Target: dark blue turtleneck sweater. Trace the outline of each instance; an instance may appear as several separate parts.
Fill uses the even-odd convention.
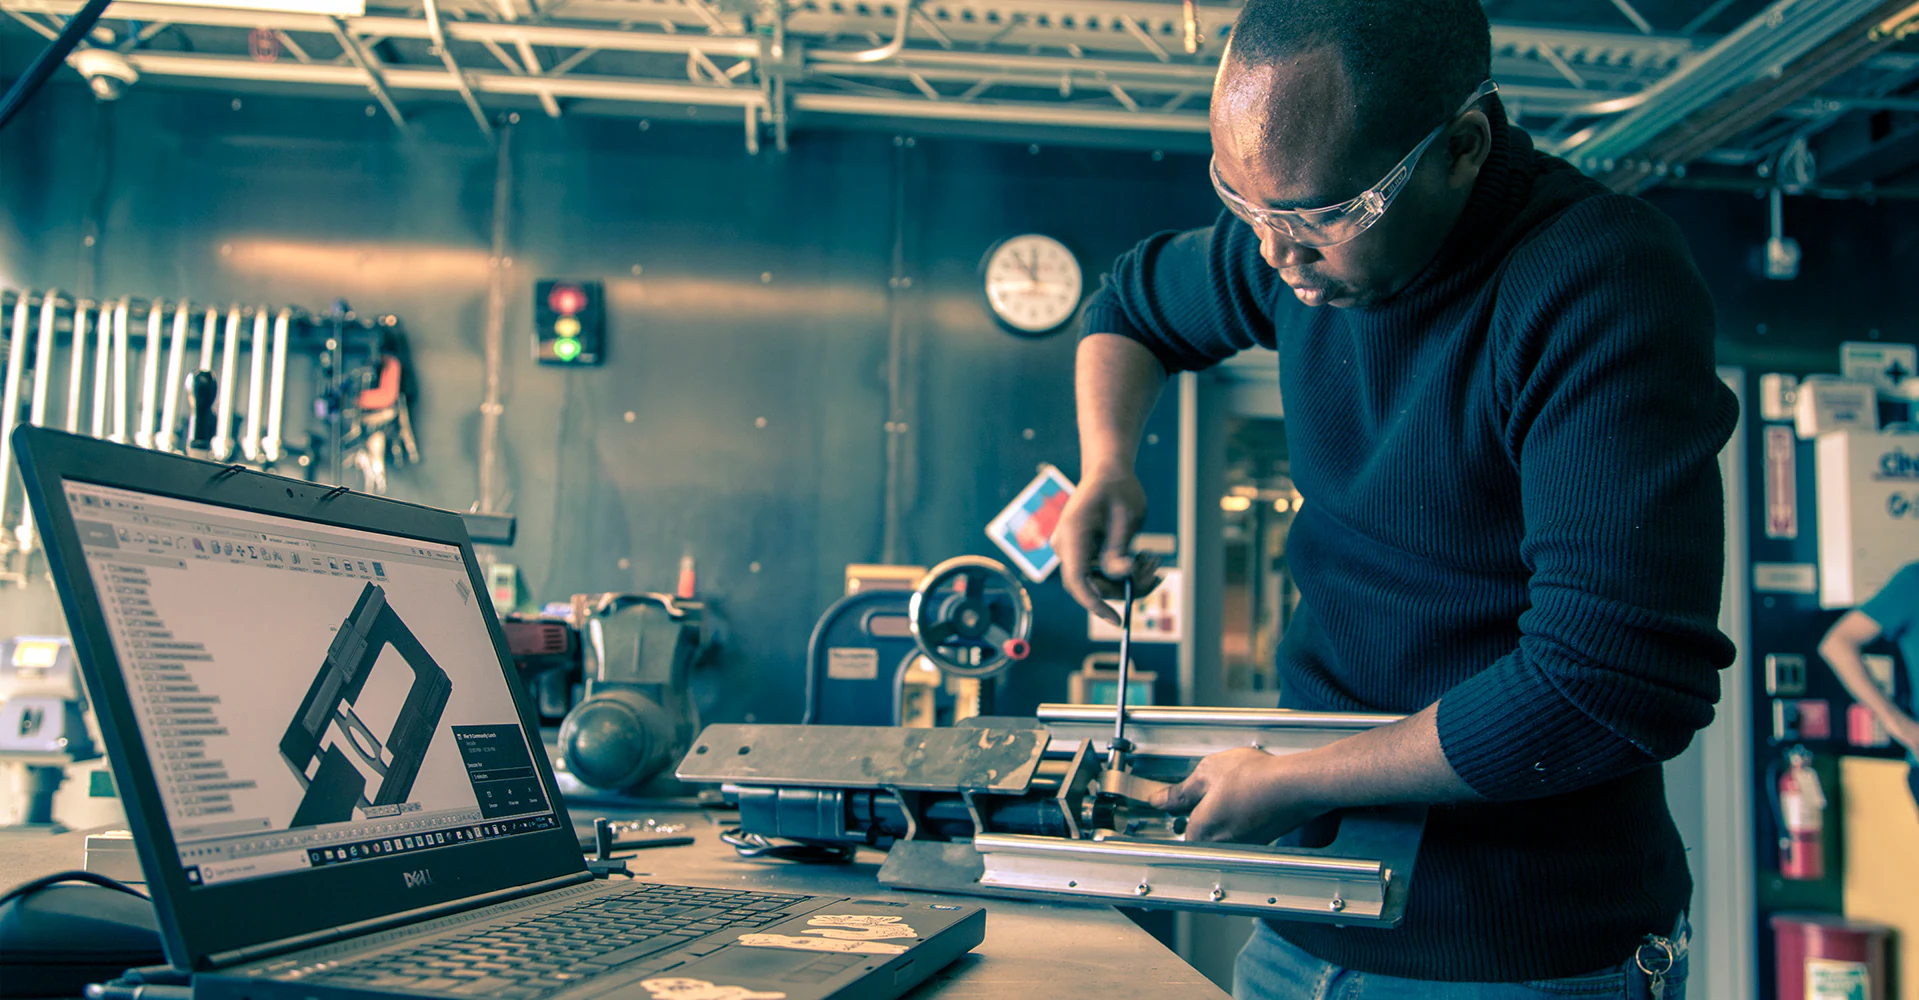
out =
[[[1084,330],[1128,335],[1150,348],[1169,372],[1204,368],[1253,345],[1277,348],[1292,476],[1305,501],[1290,530],[1287,556],[1303,600],[1277,654],[1284,708],[1412,713],[1438,701],[1438,732],[1450,766],[1486,801],[1433,808],[1401,927],[1388,930],[1274,921],[1281,935],[1321,959],[1360,971],[1422,979],[1511,982],[1582,974],[1625,960],[1646,933],[1669,933],[1692,891],[1683,848],[1666,806],[1661,769],[1709,720],[1733,646],[1715,629],[1723,568],[1723,498],[1716,456],[1735,425],[1737,402],[1715,374],[1710,297],[1674,224],[1641,200],[1610,193],[1508,126],[1494,101],[1494,147],[1461,219],[1428,269],[1407,289],[1369,309],[1305,308],[1261,259],[1255,233],[1228,214],[1209,229],[1156,235],[1121,257],[1084,312]]]

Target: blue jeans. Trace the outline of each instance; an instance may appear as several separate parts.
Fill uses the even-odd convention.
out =
[[[1647,1000],[1651,995],[1646,974],[1638,967],[1636,957],[1604,970],[1568,978],[1522,983],[1475,983],[1426,981],[1363,973],[1328,964],[1291,945],[1261,922],[1236,961],[1233,995],[1236,1000],[1573,1000]],[[1664,977],[1664,1000],[1683,1000],[1688,964],[1686,952],[1687,929],[1684,920],[1671,940],[1677,953]],[[1665,958],[1650,946],[1643,951],[1651,968],[1658,969]]]

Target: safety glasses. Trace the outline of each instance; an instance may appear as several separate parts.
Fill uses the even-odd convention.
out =
[[[1388,209],[1406,185],[1424,152],[1460,115],[1499,89],[1491,79],[1480,85],[1469,99],[1445,122],[1436,127],[1377,184],[1349,201],[1322,208],[1292,210],[1267,208],[1250,203],[1229,188],[1219,174],[1216,155],[1210,165],[1211,179],[1218,195],[1234,215],[1253,226],[1267,228],[1299,245],[1315,248],[1331,247],[1354,239],[1371,227]]]

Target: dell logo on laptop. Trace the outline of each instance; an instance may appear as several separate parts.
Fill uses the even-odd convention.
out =
[[[432,885],[433,879],[429,869],[419,869],[421,870],[403,872],[403,878],[406,889],[412,889]]]

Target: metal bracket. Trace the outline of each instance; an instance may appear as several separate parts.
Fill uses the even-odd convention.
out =
[[[678,776],[682,781],[727,784],[954,792],[964,787],[1010,795],[1023,793],[1031,782],[1044,752],[1048,734],[1041,729],[912,729],[893,727],[715,724],[705,729],[679,767]]]

